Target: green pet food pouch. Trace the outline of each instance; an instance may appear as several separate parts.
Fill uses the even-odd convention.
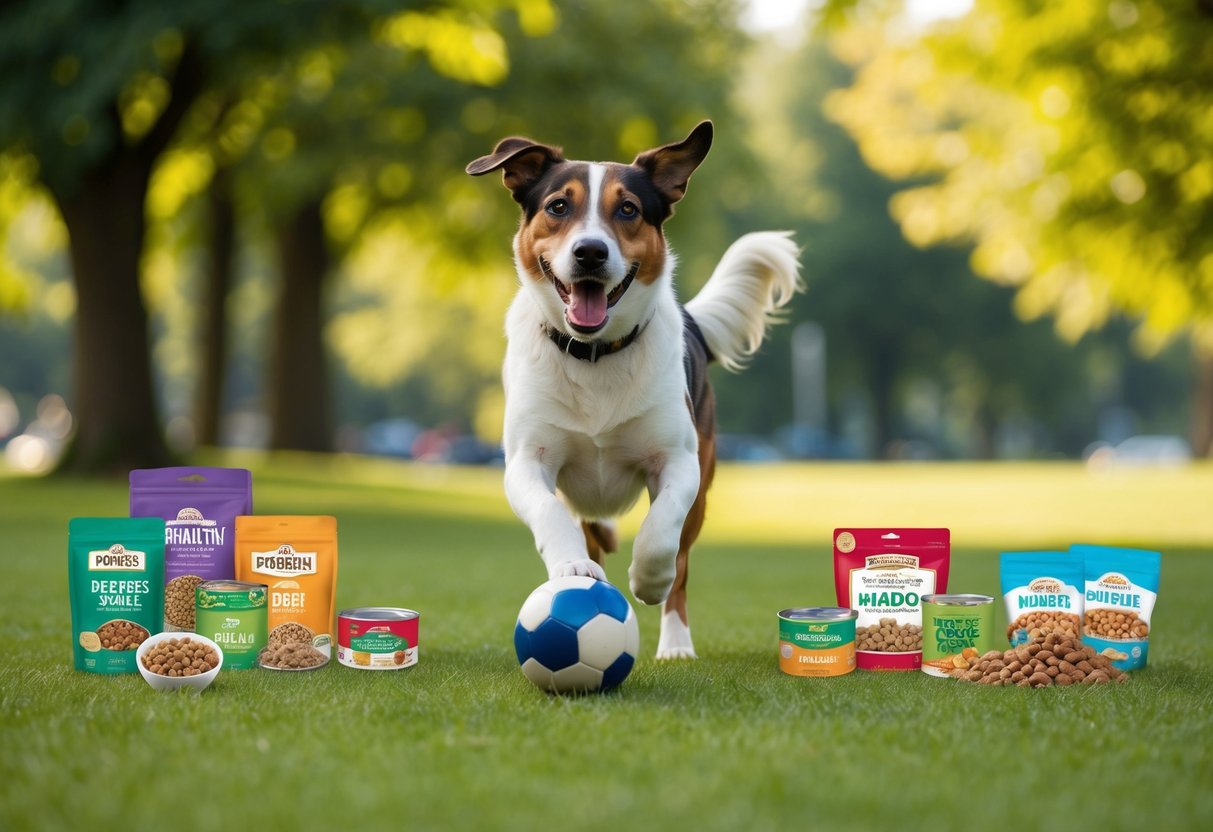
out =
[[[74,518],[69,523],[68,570],[75,669],[104,674],[137,672],[135,650],[152,632],[159,632],[163,616],[165,521],[159,518]]]

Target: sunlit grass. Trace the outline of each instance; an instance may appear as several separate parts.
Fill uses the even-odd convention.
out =
[[[1093,469],[1076,462],[1050,463],[823,464],[721,465],[709,495],[710,511],[702,539],[715,542],[815,545],[829,542],[831,531],[837,526],[938,525],[952,528],[954,545],[1008,548],[1063,546],[1080,541],[1125,545],[1213,544],[1213,463],[1173,467]],[[355,457],[316,458],[305,455],[274,460],[273,470],[281,488],[305,503],[336,501],[338,505],[391,505],[394,490],[404,491],[437,514],[512,517],[501,488],[501,470],[414,465]],[[626,537],[634,534],[644,516],[648,499],[643,499],[620,523]],[[313,487],[322,483],[347,486],[348,490],[317,497]],[[254,468],[265,463],[259,454],[227,457]]]
[[[786,466],[722,469],[706,533],[692,564],[691,613],[700,661],[656,663],[657,610],[639,607],[642,656],[629,680],[612,696],[560,699],[539,693],[518,673],[509,636],[520,601],[544,577],[528,531],[508,512],[498,470],[440,468],[352,458],[225,456],[252,466],[258,513],[334,513],[340,524],[338,607],[384,603],[421,610],[421,661],[402,673],[360,672],[337,666],[297,675],[225,671],[204,694],[158,695],[137,676],[103,677],[72,671],[65,552],[69,516],[125,513],[127,491],[121,482],[0,479],[0,523],[5,543],[0,601],[0,829],[382,828],[508,830],[533,828],[752,830],[793,828],[969,830],[980,807],[983,827],[1003,828],[1061,818],[1082,829],[1205,828],[1213,820],[1213,619],[1198,614],[1213,576],[1202,503],[1208,492],[1208,468],[1093,478],[1078,466]],[[1125,686],[1035,691],[978,688],[916,674],[855,674],[835,680],[793,679],[776,669],[776,611],[784,606],[833,602],[828,533],[836,523],[944,523],[956,530],[951,588],[997,594],[997,546],[1079,538],[1149,540],[1158,518],[1163,574],[1148,667]],[[986,518],[988,507],[1018,501],[1029,528]],[[627,555],[606,564],[612,582],[626,586]]]
[[[938,525],[952,528],[954,545],[1011,548],[1066,545],[1079,541],[1163,545],[1193,543],[1213,545],[1213,465],[1206,464],[1174,469],[1126,469],[1093,471],[1078,463],[850,465],[800,465],[724,468],[712,492],[708,535],[721,540],[784,543],[826,541],[837,526]]]

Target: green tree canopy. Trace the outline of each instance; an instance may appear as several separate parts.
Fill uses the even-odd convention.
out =
[[[150,370],[148,324],[138,273],[145,240],[145,204],[152,173],[192,108],[212,93],[229,100],[241,98],[247,80],[272,75],[285,64],[300,68],[297,80],[302,98],[317,92],[318,67],[331,45],[372,38],[405,51],[423,52],[441,72],[466,44],[467,20],[500,8],[496,0],[331,3],[326,0],[224,1],[177,4],[139,0],[102,4],[81,0],[8,3],[0,13],[0,148],[36,160],[38,180],[51,192],[66,224],[77,298],[74,395],[79,427],[65,463],[80,470],[119,470],[168,462]],[[459,58],[452,65],[473,75],[492,71],[493,60],[475,62],[501,45],[486,30],[469,59]],[[296,215],[295,240],[324,234],[313,204],[305,204]],[[267,133],[262,147],[271,161],[292,146],[289,132]],[[514,0],[510,4],[526,13],[548,5],[540,0]],[[296,251],[285,236],[285,253]]]
[[[842,3],[849,26],[837,39],[839,53],[860,68],[855,84],[829,101],[829,112],[855,135],[868,162],[886,175],[912,181],[891,203],[907,239],[920,246],[959,240],[975,242],[972,263],[979,274],[1017,288],[1017,307],[1026,317],[1054,314],[1060,332],[1072,340],[1119,312],[1140,320],[1137,343],[1150,352],[1181,332],[1213,341],[1213,15],[1198,3],[1161,0],[1070,0],[1060,4],[1031,0],[977,0],[969,14],[918,33],[896,13],[899,2]]]

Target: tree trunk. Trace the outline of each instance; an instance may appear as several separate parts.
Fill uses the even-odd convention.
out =
[[[59,467],[72,472],[119,472],[134,468],[165,466],[173,461],[163,438],[154,391],[149,348],[148,319],[140,289],[139,268],[145,232],[144,207],[151,166],[128,154],[115,163],[85,176],[79,187],[70,195],[57,195],[57,202],[69,233],[69,249],[77,296],[74,339],[74,391],[71,402],[77,431]]]
[[[974,417],[977,439],[974,454],[975,458],[986,461],[995,459],[996,445],[995,441],[998,419],[995,411],[988,401],[983,401],[978,407]]]
[[[874,457],[880,459],[889,458],[893,433],[895,403],[893,394],[897,375],[896,345],[891,342],[876,338],[872,346],[870,370],[871,374],[873,399]]]
[[[174,136],[184,116],[201,91],[205,72],[200,58],[192,43],[187,42],[172,78],[170,98],[159,118],[135,144],[125,144],[117,101],[103,111],[115,144],[83,174],[49,166],[43,154],[39,154],[41,178],[53,195],[69,233],[69,253],[76,290],[76,308],[73,352],[74,390],[71,403],[76,431],[57,470],[84,473],[122,472],[141,467],[159,467],[173,463],[162,432],[155,395],[149,347],[148,318],[141,293],[140,266],[145,233],[145,202],[152,169]]]
[[[318,198],[303,205],[275,230],[281,275],[281,288],[277,306],[268,384],[271,449],[330,451],[333,447],[330,400],[323,336],[323,290],[330,263],[320,203]]]
[[[230,190],[230,170],[218,168],[208,190],[208,210],[210,223],[208,243],[209,256],[202,312],[201,341],[201,359],[196,407],[196,435],[200,446],[215,446],[219,444],[223,402],[223,392],[227,362],[227,300],[233,281],[236,230],[235,211]]]
[[[1207,458],[1213,456],[1213,355],[1197,344],[1193,346],[1193,358],[1194,378],[1190,437],[1193,453],[1198,457]]]

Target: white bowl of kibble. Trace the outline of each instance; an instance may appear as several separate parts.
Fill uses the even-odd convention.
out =
[[[163,632],[143,640],[136,652],[136,660],[139,671],[143,677],[155,690],[176,690],[186,687],[202,690],[211,684],[219,673],[223,665],[223,651],[215,642],[203,636],[189,632]]]

